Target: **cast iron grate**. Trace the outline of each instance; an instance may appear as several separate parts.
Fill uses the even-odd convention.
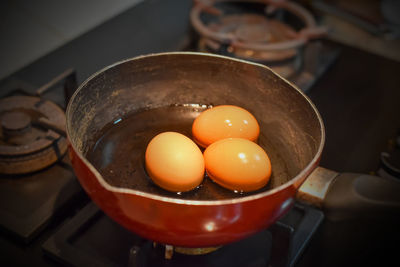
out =
[[[170,260],[164,258],[164,247],[159,245],[154,247],[153,242],[143,239],[114,222],[99,209],[95,204],[91,202],[43,244],[43,249],[46,254],[59,262],[69,266],[130,266],[134,267],[157,266],[249,266],[253,267],[260,266],[293,266],[300,256],[323,219],[323,213],[311,207],[296,203],[289,213],[270,228],[241,241],[227,245],[209,254],[192,256],[180,254],[175,252]]]

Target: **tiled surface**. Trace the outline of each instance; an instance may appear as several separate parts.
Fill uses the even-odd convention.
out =
[[[25,0],[7,0],[0,3],[0,34],[1,38],[0,47],[0,80],[10,74],[60,46],[84,33],[105,21],[144,0],[87,0],[83,1],[75,0],[64,1],[60,0],[37,0],[33,1]]]

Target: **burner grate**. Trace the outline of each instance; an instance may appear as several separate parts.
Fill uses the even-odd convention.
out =
[[[244,1],[214,1],[212,6],[200,0],[192,9],[190,18],[194,37],[190,47],[182,50],[197,50],[201,52],[213,53],[251,61],[266,65],[283,77],[294,83],[303,91],[307,93],[315,83],[328,69],[334,63],[340,52],[337,47],[314,39],[325,35],[326,29],[319,27],[311,13],[300,5],[289,1],[255,1],[251,3]],[[302,24],[305,28],[297,28]]]
[[[56,77],[48,83],[38,89],[31,85],[22,81],[14,80],[2,86],[1,91],[2,95],[0,113],[2,120],[0,135],[6,134],[8,139],[13,138],[13,145],[0,144],[1,148],[0,157],[8,160],[4,165],[0,165],[0,226],[7,233],[26,244],[31,242],[50,222],[52,218],[62,215],[69,205],[75,204],[82,199],[83,193],[82,189],[75,177],[69,160],[65,154],[66,146],[66,140],[56,128],[62,129],[65,119],[64,112],[56,104],[62,107],[68,102],[69,97],[76,88],[76,75],[74,69],[69,69]],[[40,137],[31,134],[29,141],[20,139],[26,135],[26,126],[31,124],[33,117],[41,119],[40,129],[34,131],[47,134]],[[33,163],[39,163],[44,159],[40,157],[47,151],[53,153],[56,159],[41,167],[32,169]],[[23,99],[18,105],[15,113],[7,114],[12,108],[7,109],[7,105],[13,105],[7,99],[12,100]],[[20,164],[14,168],[16,172],[5,172],[5,167],[9,168],[10,162],[16,162]],[[17,174],[25,163],[29,166],[24,168],[24,172],[35,171],[24,174]],[[23,119],[17,123],[12,120],[19,117]],[[60,93],[58,84],[62,87],[64,93]],[[39,155],[34,155],[34,151],[39,151]],[[31,117],[27,118],[27,114],[31,115],[33,113]],[[59,147],[61,143],[62,141],[63,147]],[[24,163],[23,159],[29,159]]]
[[[2,175],[0,181],[0,226],[20,239],[25,243],[29,243],[38,233],[42,231],[56,213],[62,212],[66,205],[83,193],[81,188],[74,175],[67,157],[64,157],[62,161],[55,164],[53,166],[42,171],[27,175],[14,176],[8,176]]]
[[[312,236],[324,218],[322,212],[313,208],[296,203],[292,210],[272,227],[241,241],[226,245],[211,253],[202,255],[186,255],[175,252],[171,259],[165,259],[165,251],[164,246],[153,246],[153,242],[145,240],[130,232],[110,219],[91,202],[57,232],[44,243],[43,248],[46,254],[61,263],[74,266],[129,266],[134,267],[159,266],[293,266],[303,251]]]

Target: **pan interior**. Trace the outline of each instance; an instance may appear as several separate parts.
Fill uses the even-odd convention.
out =
[[[245,108],[254,115],[260,124],[261,134],[258,142],[267,152],[270,157],[272,166],[272,176],[270,182],[266,187],[255,193],[277,187],[291,180],[313,160],[322,144],[322,126],[316,111],[310,103],[301,93],[271,71],[261,66],[221,57],[207,55],[171,53],[129,60],[112,66],[96,74],[80,87],[72,99],[67,111],[67,130],[71,142],[80,153],[84,155],[110,185],[180,198],[202,200],[226,199],[243,196],[217,186],[206,177],[201,187],[191,192],[179,195],[165,191],[152,184],[144,169],[144,154],[148,141],[157,134],[164,131],[177,131],[191,137],[191,126],[195,117],[203,110],[211,106],[226,104],[236,105]]]
[[[214,183],[211,179],[206,176],[200,186],[194,190],[178,194],[166,191],[162,189],[153,183],[147,174],[145,169],[144,156],[147,145],[152,138],[161,132],[170,131],[180,132],[192,139],[191,128],[193,121],[203,110],[207,108],[207,105],[185,104],[187,105],[176,105],[140,111],[118,119],[114,122],[105,126],[94,139],[92,143],[94,144],[87,153],[87,158],[102,175],[107,183],[116,187],[128,188],[165,196],[196,200],[203,200],[226,199],[257,193],[280,185],[286,182],[295,174],[295,170],[289,169],[282,158],[278,149],[263,135],[260,136],[259,143],[267,152],[270,157],[273,168],[271,179],[269,184],[265,187],[255,192],[249,193],[235,192],[226,189]]]

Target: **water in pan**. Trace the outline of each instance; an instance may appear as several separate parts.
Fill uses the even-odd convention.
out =
[[[284,160],[280,157],[279,152],[273,145],[268,143],[268,139],[261,133],[258,142],[267,152],[271,160],[272,168],[272,175],[269,184],[260,190],[249,193],[243,193],[233,192],[222,187],[214,183],[211,179],[206,176],[201,185],[197,188],[189,192],[181,193],[173,193],[162,189],[153,183],[145,171],[144,156],[147,145],[152,138],[161,132],[170,131],[178,132],[192,138],[191,131],[191,127],[194,120],[208,106],[204,105],[194,105],[176,105],[145,110],[130,114],[123,118],[117,119],[113,122],[105,126],[96,136],[93,141],[94,145],[89,150],[86,156],[107,182],[116,187],[134,189],[154,194],[177,198],[200,200],[230,199],[258,193],[280,185],[290,179]]]

